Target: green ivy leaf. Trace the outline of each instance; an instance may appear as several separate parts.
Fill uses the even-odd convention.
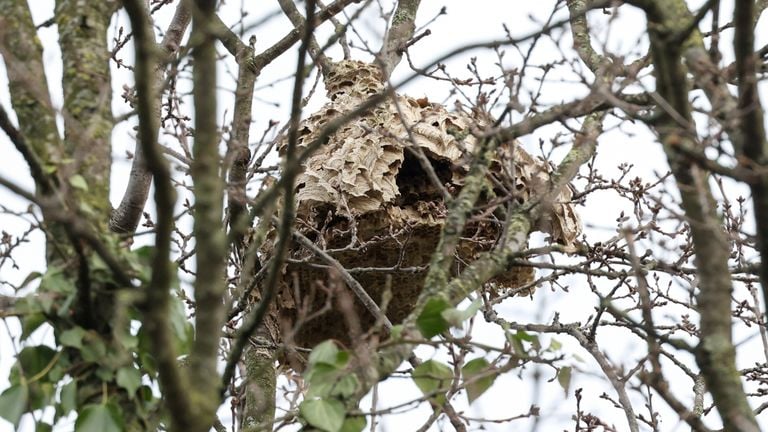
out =
[[[490,369],[490,365],[486,359],[482,358],[476,358],[466,363],[462,369],[462,375],[464,379],[469,403],[471,403],[481,396],[486,391],[491,387],[497,376],[496,373],[489,374]]]
[[[426,304],[422,312],[417,319],[416,323],[422,335],[426,338],[430,338],[443,332],[449,329],[450,326],[441,313],[452,306],[443,298],[431,298]]]
[[[508,334],[508,340],[510,337],[520,343],[520,346],[523,346],[522,342],[526,342],[530,343],[535,350],[540,350],[541,346],[538,335],[534,334],[530,334],[522,330],[518,330],[515,334]]]
[[[516,333],[506,332],[506,339],[511,345],[514,351],[517,356],[524,359],[529,357],[528,349],[525,347],[524,342],[532,342],[536,346],[538,346],[538,337],[529,334],[523,331],[517,331]]]
[[[80,350],[84,361],[98,363],[102,363],[103,360],[107,353],[107,348],[100,335],[92,331],[88,331],[83,335],[82,346]]]
[[[333,399],[311,399],[302,401],[299,409],[301,416],[311,425],[326,432],[336,432],[340,431],[343,425],[345,417],[345,411],[344,406],[340,401]]]
[[[75,292],[76,288],[72,279],[65,276],[62,269],[54,266],[55,267],[49,267],[45,274],[42,276],[39,289],[45,292],[49,292],[65,294],[70,294]]]
[[[184,355],[189,354],[194,333],[192,326],[188,320],[186,315],[186,311],[183,302],[175,295],[171,297],[169,312],[170,312],[170,322],[177,349],[178,355]]]
[[[61,333],[59,341],[63,346],[67,346],[79,349],[83,348],[82,341],[84,336],[86,332],[82,327],[74,327]]]
[[[314,365],[322,363],[333,365],[335,362],[339,349],[333,341],[327,340],[317,345],[312,351],[308,359],[308,365]]]
[[[136,369],[132,367],[125,367],[118,370],[117,373],[116,380],[118,385],[123,388],[132,396],[134,395],[136,391],[141,385],[141,376],[140,372]]]
[[[366,418],[361,416],[356,416],[352,417],[347,417],[344,422],[339,432],[360,432],[364,430],[367,424]]]
[[[79,414],[75,424],[75,432],[119,432],[123,431],[123,422],[116,408],[111,405],[89,405],[84,407]]]
[[[325,364],[332,365],[338,368],[343,367],[348,359],[348,354],[342,355],[343,351],[340,351],[334,342],[330,340],[321,343],[314,348],[310,354],[308,361],[309,365]]]
[[[115,337],[122,347],[126,349],[131,350],[137,348],[139,343],[138,337],[129,333],[124,331],[125,332],[116,332]]]
[[[345,350],[340,350],[342,351],[339,351],[336,357],[335,366],[340,369],[344,368],[348,363],[349,361],[349,356],[350,356],[349,352]]]
[[[318,363],[311,366],[305,375],[305,379],[310,385],[306,398],[334,396],[348,397],[355,393],[359,386],[359,382],[356,376],[345,371],[337,366],[325,363]]]
[[[143,246],[132,251],[126,256],[128,263],[133,271],[143,283],[148,283],[151,278],[152,268],[151,261],[154,255],[155,250],[154,246]]]
[[[48,407],[54,399],[55,393],[55,387],[52,382],[41,381],[37,381],[29,384],[29,409],[32,410],[42,409]]]
[[[536,339],[536,335],[531,335],[526,332],[522,330],[518,330],[515,335],[514,337],[515,337],[523,341],[532,342]]]
[[[105,358],[105,364],[101,365],[95,370],[94,375],[104,382],[108,382],[112,381],[115,377],[115,371],[113,367],[107,363],[113,359]]]
[[[26,386],[22,385],[13,385],[0,394],[0,416],[16,426],[17,427],[21,417],[26,409],[28,401],[28,390]]]
[[[92,283],[109,284],[115,283],[114,276],[112,272],[109,267],[103,259],[97,255],[90,259],[90,276]]]
[[[442,311],[441,315],[451,326],[461,328],[465,321],[473,317],[482,306],[482,299],[478,298],[469,305],[464,311],[456,308],[449,308]]]
[[[332,395],[336,395],[341,397],[346,398],[353,395],[358,389],[359,382],[357,378],[354,374],[346,374],[342,374],[342,375],[338,381],[333,389]]]
[[[42,312],[32,313],[33,314],[23,315],[21,322],[22,326],[21,341],[26,340],[33,332],[43,324],[47,322],[47,319]]]
[[[30,379],[37,376],[37,381],[45,381],[47,378],[47,373],[42,373],[45,371],[50,371],[50,365],[56,355],[56,351],[48,346],[42,345],[26,347],[18,354],[17,363],[13,368],[11,372],[10,380],[12,384],[21,384],[21,373],[23,372],[25,379]]]
[[[52,432],[53,428],[54,427],[50,424],[43,422],[37,422],[35,428],[35,432]]]
[[[547,350],[553,352],[559,351],[562,347],[562,343],[553,338],[552,338],[550,342],[550,344]]]
[[[137,335],[138,341],[138,355],[137,362],[142,369],[148,373],[150,377],[156,375],[157,371],[156,362],[152,354],[152,345],[148,335],[143,325],[138,331]]]
[[[562,367],[558,370],[557,377],[558,382],[563,389],[567,397],[570,386],[572,375],[572,367]]]
[[[536,352],[540,352],[542,348],[538,335],[534,335],[534,338],[532,342],[531,343],[532,347]]]
[[[38,294],[60,294],[58,295],[39,295],[36,300],[43,312],[50,314],[55,310],[61,318],[69,318],[69,308],[76,295],[76,288],[73,279],[66,276],[61,268],[55,266],[51,266],[42,277],[38,289]]]
[[[63,416],[67,414],[71,411],[76,409],[77,405],[77,381],[71,381],[61,387],[60,398],[61,399],[60,406],[61,411],[59,415]]]
[[[306,397],[308,398],[329,396],[337,378],[339,371],[335,366],[325,363],[318,363],[310,366],[305,375],[305,379],[309,384],[309,388]]]
[[[82,191],[86,191],[88,190],[88,186],[86,181],[84,177],[83,176],[79,174],[75,174],[69,178],[69,182],[72,187],[76,189],[78,189]]]
[[[147,405],[144,406],[151,406],[153,402],[157,402],[160,400],[155,399],[151,386],[146,385],[142,385],[138,390],[139,394],[139,398]]]
[[[425,396],[433,397],[437,403],[441,404],[445,402],[445,394],[435,394],[441,390],[447,390],[453,378],[453,373],[450,367],[442,363],[432,360],[428,360],[423,363],[414,369],[412,373],[412,378],[417,386]]]

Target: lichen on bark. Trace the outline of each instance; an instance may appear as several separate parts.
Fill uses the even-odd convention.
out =
[[[680,84],[687,81],[687,71],[682,59],[686,52],[701,46],[701,35],[696,31],[685,34],[693,18],[684,0],[651,0],[643,2],[631,2],[646,10],[657,91],[670,107],[659,111],[659,120],[654,126],[658,133],[672,171],[679,187],[683,209],[690,226],[699,283],[698,308],[701,319],[701,331],[699,343],[696,349],[696,359],[725,426],[725,430],[759,430],[754,414],[748,403],[735,362],[735,350],[732,339],[731,316],[731,295],[733,286],[728,266],[728,242],[716,204],[708,183],[708,173],[678,149],[683,148],[697,148],[697,143],[688,87]]]
[[[63,64],[63,76],[64,108],[62,112],[65,128],[64,153],[66,157],[60,168],[64,180],[78,173],[87,181],[87,190],[73,188],[72,193],[75,202],[94,215],[92,222],[102,231],[106,231],[110,213],[109,188],[111,168],[111,135],[114,122],[111,110],[112,93],[109,64],[110,52],[107,43],[107,31],[112,15],[118,6],[117,1],[86,2],[71,0],[58,0],[56,4],[55,17],[58,28]]]
[[[0,52],[5,60],[13,108],[18,118],[20,131],[34,151],[38,158],[51,166],[61,160],[62,156],[61,142],[56,124],[56,115],[51,102],[43,62],[43,50],[28,7],[25,2],[9,0],[0,0],[0,8],[4,12],[0,18]]]

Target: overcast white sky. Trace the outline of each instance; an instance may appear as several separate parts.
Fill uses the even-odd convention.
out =
[[[542,385],[537,398],[531,384],[534,370],[508,374],[498,379],[494,387],[469,408],[474,417],[502,418],[524,413],[532,403],[540,404],[543,414],[539,431],[573,428],[570,418],[575,408],[573,389],[583,387],[590,397],[582,402],[582,407],[614,423],[619,431],[627,429],[623,413],[598,397],[603,391],[614,397],[615,393],[599,375],[593,361],[580,347],[564,336],[557,339],[575,356],[570,360],[577,369],[567,399],[557,383]],[[530,1],[510,0],[424,0],[419,13],[418,26],[433,18],[444,5],[448,13],[429,25],[432,34],[410,49],[416,64],[423,64],[454,48],[470,43],[503,38],[505,24],[514,36],[521,36],[538,29],[555,4],[555,0]],[[629,137],[626,129],[609,131],[601,138],[597,163],[606,176],[614,176],[621,162],[634,163],[634,174],[651,180],[654,173],[668,170],[661,151],[650,133],[637,126]],[[568,293],[540,289],[533,299],[512,299],[499,307],[499,314],[511,320],[548,322],[557,311],[561,322],[585,321],[595,306],[594,298],[583,284],[575,283]],[[623,6],[610,27],[608,17],[598,13],[591,15],[593,28],[611,52],[634,58],[644,53],[646,45],[643,14]],[[258,91],[252,136],[260,136],[269,120],[286,120],[291,82],[286,81]],[[579,210],[593,240],[614,236],[615,219],[624,204],[620,202],[601,202],[599,193]],[[129,124],[121,124],[113,133],[114,157],[112,199],[114,206],[119,202],[130,165],[124,150],[133,150]],[[35,236],[33,242],[18,250],[19,270],[5,266],[0,269],[0,279],[18,283],[32,270],[43,271],[41,236]],[[61,106],[61,56],[55,46],[56,28],[51,27],[39,32],[45,47],[45,63],[55,106]],[[34,189],[25,164],[4,135],[0,134],[0,175],[12,178],[29,190]],[[640,357],[641,343],[618,332],[612,337],[606,329],[602,341],[612,360],[630,366]],[[393,378],[380,385],[380,408],[419,397],[419,390],[407,379]],[[571,100],[586,92],[577,75],[562,75],[561,82],[547,82],[543,100],[553,103]],[[476,55],[480,69],[490,76],[496,74],[496,56],[492,51],[478,50],[461,54],[447,62],[449,69],[461,77],[469,76],[464,65]],[[15,320],[6,320],[7,330],[0,325],[0,392],[8,386],[7,372],[14,359],[10,335],[19,334]],[[385,418],[380,430],[403,431],[415,429],[430,413],[423,403],[419,408]],[[427,96],[433,101],[453,102],[444,83],[420,79],[405,86],[401,91],[417,97]],[[571,35],[555,30],[553,39],[545,39],[534,53],[533,64],[558,57],[558,50],[570,50]],[[263,49],[279,39],[291,26],[285,18],[278,18],[257,29],[257,48]],[[294,49],[265,70],[259,79],[258,86],[293,73],[295,61]],[[355,27],[377,50],[380,43],[374,35],[383,33],[383,21],[368,13]],[[477,339],[501,345],[499,330],[477,319],[475,333]],[[53,15],[53,0],[31,0],[35,23],[41,23]],[[251,22],[277,8],[276,2],[245,1]],[[520,140],[531,151],[536,151],[540,138],[547,142],[558,128],[544,128]],[[13,233],[26,229],[27,224],[17,218],[0,214],[0,229]],[[241,7],[241,0],[229,0],[220,13],[225,22],[233,23]],[[686,430],[669,410],[662,408],[664,431]],[[19,210],[28,206],[0,187],[0,204]],[[525,422],[487,424],[487,430],[529,430],[530,425]],[[231,119],[231,92],[221,91],[220,118]],[[4,66],[0,62],[0,104],[10,107]],[[119,96],[123,84],[132,80],[123,69],[113,79],[113,87]],[[509,47],[504,65],[513,67],[520,57]],[[112,103],[115,114],[124,113],[127,108],[117,95]],[[423,348],[419,353],[424,358],[445,358],[444,354]],[[397,83],[410,72],[402,63],[392,78]],[[222,72],[219,85],[226,89],[233,88],[233,80]],[[323,103],[322,90],[314,97],[308,112]],[[761,359],[750,355],[739,359],[743,366]],[[727,16],[732,8],[731,1],[723,1],[721,9]],[[552,371],[541,369],[542,381],[552,379]],[[173,7],[157,19],[162,28]],[[681,393],[687,393],[691,384],[680,380]],[[457,409],[466,409],[464,398],[457,398]],[[10,425],[0,419],[0,431],[10,430]],[[751,332],[738,334],[737,341],[750,337]],[[50,340],[50,334],[37,334],[38,340]],[[765,34],[759,34],[757,45],[765,44]],[[32,422],[22,423],[22,430],[31,430]],[[360,47],[360,40],[350,33],[350,40]],[[364,60],[369,58],[357,50],[353,55]],[[695,8],[705,1],[688,1]],[[562,19],[568,15],[564,8],[557,16]],[[0,285],[0,293],[9,294],[7,287]],[[440,430],[440,422],[432,430]]]

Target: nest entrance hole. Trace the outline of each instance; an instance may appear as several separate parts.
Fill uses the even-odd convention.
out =
[[[406,151],[404,157],[402,164],[396,176],[396,183],[400,194],[400,198],[397,204],[401,207],[411,205],[418,201],[435,201],[443,198],[438,188],[433,184],[418,158],[410,151]],[[433,158],[426,154],[426,157],[438,178],[443,185],[450,183],[453,176],[452,165],[450,161]]]

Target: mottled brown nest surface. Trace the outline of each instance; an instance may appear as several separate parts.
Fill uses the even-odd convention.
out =
[[[446,210],[440,190],[431,181],[412,149],[423,153],[445,189],[454,195],[459,191],[478,136],[488,127],[484,122],[463,111],[449,111],[442,105],[397,94],[356,120],[342,127],[305,164],[296,182],[297,219],[295,228],[344,266],[380,306],[384,291],[390,292],[385,311],[392,323],[400,323],[411,310],[421,290],[427,266],[438,242]],[[309,348],[326,339],[334,339],[348,345],[353,338],[347,324],[352,318],[363,333],[376,324],[373,316],[356,298],[352,308],[343,313],[337,299],[342,295],[354,296],[336,272],[310,249],[295,243],[290,248],[289,261],[285,266],[271,325],[273,336]],[[494,193],[486,192],[464,234],[456,255],[456,273],[481,252],[491,249],[499,237],[502,225],[494,216],[494,205],[513,199],[520,203],[546,188],[549,177],[547,164],[531,156],[514,143],[504,143],[498,152],[488,177]],[[384,90],[378,66],[356,61],[341,61],[325,78],[329,103],[300,123],[298,144],[299,152],[311,143],[329,121],[355,108],[368,97]],[[570,202],[570,189],[561,192],[545,216],[537,221],[536,229],[549,233],[553,241],[570,244],[580,232],[580,222]],[[535,276],[532,267],[516,267],[492,280],[497,289],[512,290],[531,282]],[[266,258],[271,254],[273,235],[262,250]]]

